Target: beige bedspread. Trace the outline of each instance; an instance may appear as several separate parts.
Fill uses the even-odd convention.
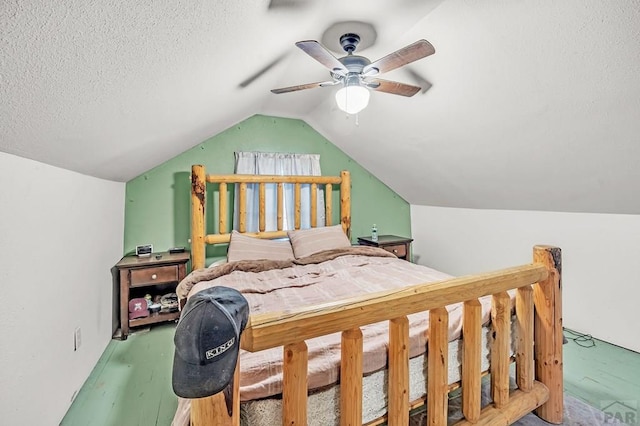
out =
[[[217,285],[232,287],[240,291],[248,300],[252,314],[284,310],[333,301],[354,296],[428,282],[435,282],[450,278],[447,274],[402,260],[379,248],[358,246],[349,248],[324,252],[300,260],[281,262],[270,261],[232,262],[213,268],[194,271],[181,282],[176,291],[180,297]],[[280,394],[282,390],[282,347],[253,353],[240,351],[240,394],[242,402]],[[308,383],[311,390],[337,383],[339,376],[340,350],[340,333],[307,340],[309,359]],[[362,327],[364,345],[363,370],[365,374],[385,368],[387,360],[388,321]],[[410,315],[410,358],[425,352],[428,317],[426,312]],[[462,304],[447,306],[450,316],[449,339],[454,340],[460,336],[462,317]],[[483,307],[483,322],[488,321],[490,312],[490,297],[481,299]]]

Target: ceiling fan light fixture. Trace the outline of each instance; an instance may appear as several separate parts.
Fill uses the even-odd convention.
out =
[[[347,85],[339,89],[336,93],[335,97],[338,108],[349,114],[356,114],[366,108],[368,104],[370,96],[370,91],[366,88],[359,85]]]

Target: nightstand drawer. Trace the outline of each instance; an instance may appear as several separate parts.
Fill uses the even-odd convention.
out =
[[[133,287],[150,284],[171,282],[178,281],[178,265],[171,265],[169,266],[161,266],[149,268],[131,269],[130,272],[130,286]]]
[[[382,246],[381,248],[394,254],[398,257],[401,258],[405,258],[407,255],[407,248],[406,244],[400,244],[398,245],[390,245]]]

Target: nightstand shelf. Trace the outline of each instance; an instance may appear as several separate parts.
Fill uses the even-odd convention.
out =
[[[182,253],[154,253],[147,257],[129,256],[124,257],[115,265],[119,272],[120,288],[120,318],[121,340],[127,339],[131,327],[143,326],[161,322],[176,320],[180,317],[180,312],[159,313],[151,313],[145,317],[129,319],[129,301],[134,298],[143,297],[145,293],[165,294],[175,292],[176,286],[186,275],[186,265],[190,258],[190,252],[186,251]]]
[[[392,235],[380,235],[376,241],[372,240],[370,236],[358,237],[358,244],[363,245],[379,247],[394,254],[399,258],[409,261],[411,260],[411,244],[414,239]]]

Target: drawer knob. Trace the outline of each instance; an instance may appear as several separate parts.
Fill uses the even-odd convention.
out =
[[[393,249],[393,252],[396,253],[399,251],[397,249]]]
[[[157,279],[157,275],[155,274],[154,274],[150,277],[154,280]]]

